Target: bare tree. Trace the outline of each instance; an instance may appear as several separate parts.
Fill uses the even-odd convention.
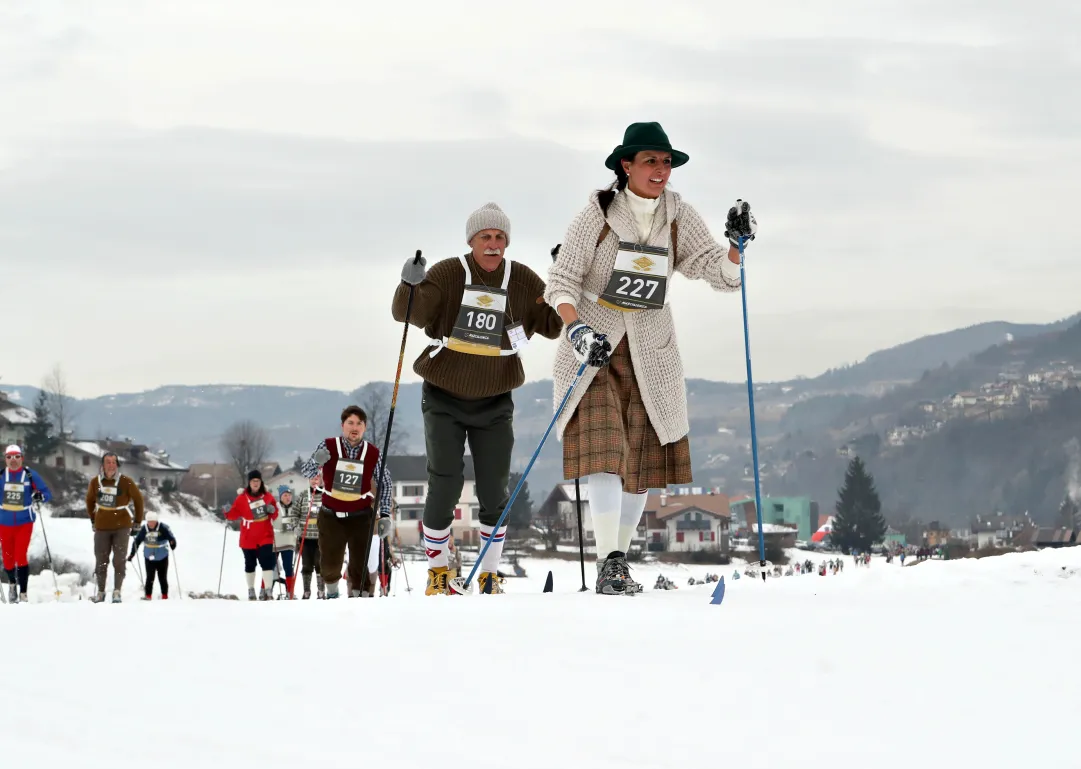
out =
[[[242,481],[250,470],[257,468],[267,459],[272,447],[272,443],[269,433],[252,421],[244,420],[233,424],[226,430],[221,439],[221,446],[226,455],[233,463]]]
[[[73,429],[78,410],[76,400],[71,397],[68,382],[65,374],[60,364],[56,364],[43,381],[42,389],[47,395],[48,408],[58,435],[62,438]]]
[[[376,382],[365,385],[354,392],[353,397],[357,403],[368,415],[366,439],[372,443],[382,452],[384,446],[389,416],[392,391],[392,386],[384,382]],[[403,451],[409,434],[398,423],[392,430],[389,448],[389,454],[393,456]]]
[[[556,551],[560,542],[564,539],[567,530],[566,521],[558,503],[548,499],[531,517],[532,526],[541,532],[546,551]],[[518,508],[518,500],[515,500],[515,508]],[[512,508],[512,515],[516,511]]]

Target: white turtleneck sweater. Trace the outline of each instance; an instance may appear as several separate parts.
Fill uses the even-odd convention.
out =
[[[639,242],[643,243],[647,242],[653,226],[656,210],[661,198],[646,198],[639,196],[628,187],[623,190],[635,221]]]

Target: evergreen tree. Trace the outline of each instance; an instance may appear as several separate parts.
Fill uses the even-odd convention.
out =
[[[1058,512],[1059,524],[1060,527],[1073,529],[1078,524],[1080,516],[1078,504],[1067,493],[1063,500]]]
[[[43,462],[52,452],[58,444],[58,439],[53,433],[53,426],[48,405],[48,395],[43,391],[39,391],[34,408],[35,420],[28,428],[25,439],[23,449],[28,462]]]
[[[850,462],[845,475],[844,485],[839,491],[839,498],[836,504],[836,513],[833,521],[831,539],[847,555],[854,547],[862,552],[869,551],[873,545],[883,540],[888,526],[881,512],[881,504],[872,476],[867,471],[860,457],[856,456]]]
[[[508,528],[508,533],[512,533],[512,536],[520,536],[531,525],[533,514],[533,506],[530,496],[528,482],[525,482],[516,498],[513,506],[505,521]],[[521,478],[521,473],[512,472],[509,477],[507,493],[512,494]]]

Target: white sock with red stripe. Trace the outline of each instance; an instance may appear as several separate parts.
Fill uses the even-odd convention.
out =
[[[632,541],[644,511],[648,493],[634,494],[623,492],[621,504],[618,543],[618,550],[624,553],[628,553]]]
[[[442,567],[448,567],[448,546],[451,528],[439,529],[433,529],[427,526],[423,526],[424,544],[430,569]]]
[[[494,527],[482,524],[480,528],[481,544],[482,549],[490,537],[492,541],[485,553],[481,563],[481,571],[486,572],[496,573],[503,549],[507,529],[505,525],[496,531],[493,537]]]

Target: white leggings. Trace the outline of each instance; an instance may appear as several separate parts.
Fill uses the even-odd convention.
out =
[[[589,507],[594,529],[598,560],[603,560],[612,552],[627,552],[644,510],[648,493],[632,494],[622,491],[622,480],[618,475],[607,473],[587,475]]]

